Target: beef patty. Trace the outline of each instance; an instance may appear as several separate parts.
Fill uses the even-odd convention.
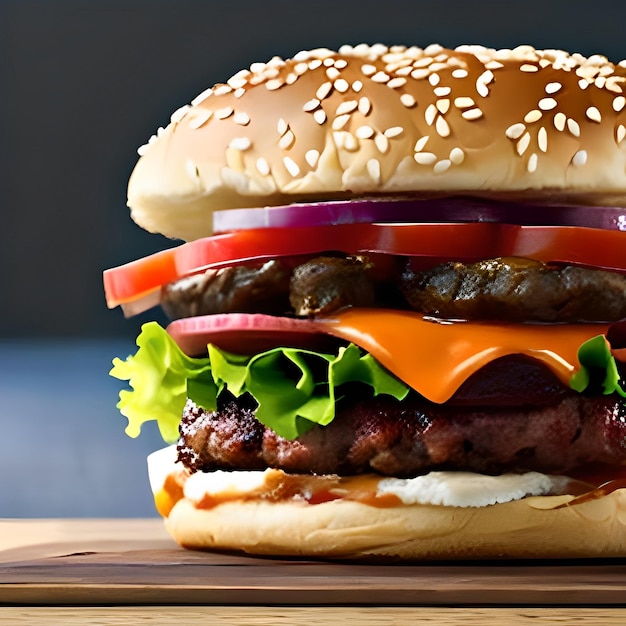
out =
[[[317,426],[293,441],[282,438],[255,420],[252,402],[244,397],[223,402],[216,412],[206,412],[188,400],[180,427],[179,458],[191,471],[279,468],[289,472],[350,475],[371,472],[392,476],[412,476],[434,469],[447,469],[494,473],[509,471],[535,471],[561,473],[592,463],[623,464],[626,460],[626,400],[614,396],[588,397],[569,393],[554,404],[537,407],[462,407],[434,405],[415,395],[401,403],[388,396],[351,398],[339,401],[335,419],[326,427]]]
[[[161,305],[171,319],[221,313],[248,312],[309,317],[323,316],[348,307],[374,307],[412,309],[433,316],[450,319],[544,322],[611,322],[626,317],[626,276],[613,272],[573,266],[553,266],[526,259],[492,259],[470,264],[450,262],[425,270],[415,268],[413,258],[371,259],[334,254],[328,254],[306,260],[290,258],[213,270],[183,279],[162,288]]]

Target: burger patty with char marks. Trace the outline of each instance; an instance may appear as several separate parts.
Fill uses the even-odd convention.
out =
[[[572,266],[554,266],[526,259],[492,259],[470,264],[451,262],[426,270],[414,270],[412,259],[396,259],[382,270],[364,258],[327,255],[301,262],[290,259],[276,259],[259,264],[237,266],[204,272],[163,287],[161,305],[171,319],[219,313],[249,312],[310,317],[322,316],[349,307],[377,307],[412,309],[425,314],[448,319],[489,320],[520,322],[564,323],[571,322],[611,322],[626,317],[626,276],[615,272]]]
[[[282,438],[256,420],[252,402],[244,397],[223,402],[216,412],[206,412],[188,400],[180,427],[178,458],[192,471],[209,471],[214,469],[253,470],[270,467],[283,469],[288,472],[350,475],[371,472],[389,476],[407,477],[437,469],[445,469],[497,474],[508,471],[532,471],[563,473],[589,463],[623,464],[626,459],[626,401],[610,395],[592,398],[570,393],[555,404],[538,407],[484,407],[462,408],[432,404],[416,396],[400,402],[388,396],[351,398],[338,402],[336,417],[327,427],[318,426],[292,441]]]

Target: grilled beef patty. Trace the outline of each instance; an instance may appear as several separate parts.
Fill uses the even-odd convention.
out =
[[[414,259],[387,259],[384,268],[381,261],[372,262],[365,258],[330,254],[305,260],[288,258],[215,270],[182,279],[163,288],[161,304],[166,314],[173,319],[209,314],[246,312],[313,317],[323,316],[348,307],[376,307],[410,309],[437,317],[451,319],[554,323],[616,321],[626,316],[626,275],[601,270],[571,266],[553,266],[526,259],[492,259],[470,264],[451,262],[426,270],[414,269]]]
[[[565,472],[590,463],[622,464],[626,459],[626,400],[614,396],[588,397],[570,393],[554,404],[537,407],[462,407],[434,405],[415,395],[401,403],[388,396],[352,396],[337,403],[336,418],[326,427],[317,426],[293,441],[282,438],[256,420],[250,399],[228,399],[216,412],[206,412],[189,401],[183,414],[178,445],[179,458],[191,471],[279,468],[292,473],[333,473],[345,475],[373,472],[389,476],[411,476],[435,469],[447,469],[494,473],[517,471]]]

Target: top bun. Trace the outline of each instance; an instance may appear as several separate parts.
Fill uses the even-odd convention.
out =
[[[211,235],[213,210],[283,204],[294,201],[396,193],[465,193],[530,198],[550,194],[553,200],[626,205],[626,61],[615,65],[602,56],[585,57],[556,50],[536,50],[528,45],[502,51],[467,45],[452,50],[436,45],[426,47],[342,46],[338,52],[322,49],[300,52],[288,61],[275,57],[267,63],[257,63],[203,93],[172,115],[171,123],[139,150],[141,156],[131,177],[127,196],[132,218],[145,229],[188,241]]]

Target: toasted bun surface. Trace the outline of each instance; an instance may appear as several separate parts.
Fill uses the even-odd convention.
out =
[[[294,502],[273,503],[258,501],[224,503],[212,509],[199,509],[184,498],[177,503],[166,520],[166,526],[176,541],[186,548],[238,550],[261,555],[292,555],[336,558],[389,557],[405,560],[418,559],[440,559],[613,557],[626,556],[626,489],[621,489],[603,497],[569,507],[554,508],[571,500],[571,496],[551,496],[535,497],[479,508],[463,508],[423,505],[382,508],[345,500],[313,505]]]
[[[418,192],[502,194],[531,197],[550,192],[557,199],[623,206],[626,201],[626,102],[623,92],[626,79],[626,63],[614,65],[599,54],[589,58],[553,50],[540,51],[527,46],[502,51],[467,45],[451,51],[436,45],[425,47],[343,46],[338,53],[324,49],[301,52],[287,62],[277,57],[264,64],[257,63],[204,93],[172,115],[171,123],[144,146],[129,184],[128,195],[132,218],[145,229],[188,240],[210,235],[212,210],[282,204],[302,199],[349,197],[369,194]]]

